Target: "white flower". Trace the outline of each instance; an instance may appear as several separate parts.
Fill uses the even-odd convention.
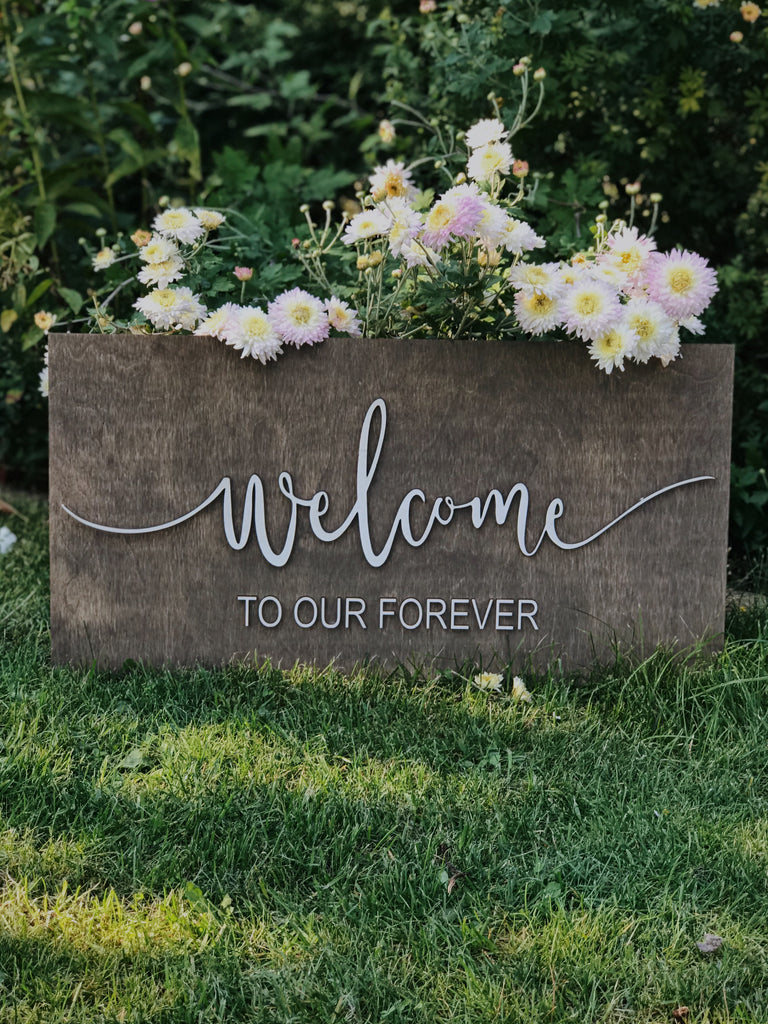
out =
[[[153,230],[165,236],[173,238],[185,244],[192,244],[206,232],[204,226],[191,210],[182,207],[165,211],[156,216],[152,224]]]
[[[171,259],[180,258],[179,248],[174,241],[159,234],[153,234],[145,245],[139,249],[139,256],[142,261],[149,264],[164,263]]]
[[[362,327],[361,322],[357,317],[357,311],[350,308],[348,304],[334,296],[325,303],[330,325],[338,331],[357,337],[361,336]]]
[[[636,349],[637,339],[635,334],[627,328],[623,321],[604,334],[592,341],[588,348],[589,356],[596,361],[598,368],[610,374],[614,368],[624,370],[624,359],[633,355]]]
[[[264,311],[257,307],[235,308],[230,317],[225,343],[242,352],[241,359],[249,355],[264,364],[269,360],[276,359],[282,352],[281,341],[270,319]]]
[[[559,296],[565,287],[560,266],[556,263],[534,264],[521,263],[509,269],[509,279],[513,286],[522,290],[525,294],[542,293],[552,296]]]
[[[671,336],[675,330],[675,325],[660,305],[648,299],[636,297],[631,299],[625,304],[623,322],[635,335],[637,339],[636,349],[632,356],[636,362],[645,363],[652,357],[668,351]]]
[[[545,239],[537,235],[533,229],[527,223],[508,216],[505,235],[503,241],[504,246],[507,250],[515,255],[521,255],[525,252],[544,247],[546,243]]]
[[[410,201],[415,195],[417,190],[412,184],[412,175],[402,162],[396,162],[390,158],[385,165],[374,167],[374,173],[369,177],[371,193],[376,197],[380,193],[389,198],[401,198]]]
[[[465,139],[468,148],[473,150],[507,139],[508,133],[501,121],[497,119],[481,119],[473,124],[466,132]]]
[[[219,340],[225,340],[232,325],[234,317],[242,307],[233,303],[225,303],[201,322],[195,330],[195,335],[215,337]]]
[[[526,687],[524,682],[520,676],[513,677],[512,698],[516,701],[520,701],[528,703],[532,703],[532,696]]]
[[[268,307],[269,319],[281,339],[296,346],[315,344],[324,340],[329,336],[330,324],[324,303],[304,290],[297,287],[280,294]]]
[[[554,295],[550,295],[542,291],[521,291],[516,293],[514,300],[514,307],[519,325],[526,332],[530,334],[543,334],[559,325],[562,319],[558,298]]]
[[[478,149],[470,156],[467,166],[467,176],[475,181],[488,182],[496,175],[504,176],[508,173],[513,159],[511,148],[508,143],[503,142],[499,143],[491,143]]]
[[[563,325],[568,332],[576,335],[583,340],[592,341],[610,331],[618,322],[622,313],[622,306],[615,292],[606,284],[592,279],[590,275],[580,274],[575,282],[564,291],[562,298]]]
[[[698,317],[694,316],[690,316],[680,321],[679,326],[683,327],[695,335],[703,335],[705,331],[704,325]]]
[[[213,230],[219,227],[225,220],[225,216],[217,211],[199,208],[195,208],[194,213],[200,222],[207,231]]]
[[[502,692],[503,675],[489,672],[484,672],[473,677],[473,685],[477,688],[485,692]]]
[[[7,554],[18,540],[17,536],[10,531],[8,527],[2,526],[0,529],[0,555]]]
[[[353,217],[350,221],[342,237],[342,241],[346,244],[353,244],[361,240],[387,234],[389,227],[389,219],[383,211],[375,209],[373,210],[365,210]]]
[[[115,252],[110,248],[104,248],[97,253],[92,259],[92,263],[94,270],[103,270],[115,263],[117,258]]]
[[[49,395],[49,370],[48,366],[44,366],[39,375],[39,390],[41,395],[47,398]]]
[[[178,255],[161,262],[151,262],[139,271],[137,276],[139,281],[146,285],[151,285],[163,289],[168,287],[169,283],[181,279],[184,272],[184,263]]]
[[[206,310],[199,300],[199,296],[193,295],[188,287],[174,289],[157,289],[136,301],[134,305],[157,329],[164,330],[174,326],[184,329],[193,329],[204,315]]]
[[[402,244],[399,255],[405,262],[408,268],[419,267],[426,267],[428,268],[441,261],[439,254],[433,249],[417,239],[413,239]]]
[[[494,249],[504,243],[507,236],[507,228],[508,216],[504,210],[492,203],[488,202],[484,206],[483,211],[476,229],[477,235],[481,244],[489,249]]]
[[[388,233],[388,242],[390,250],[394,256],[399,257],[403,246],[410,242],[419,232],[422,226],[423,218],[418,212],[414,210],[402,199],[393,199],[386,202],[383,209],[390,218]]]

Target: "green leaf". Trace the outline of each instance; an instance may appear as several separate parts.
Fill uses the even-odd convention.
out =
[[[73,313],[77,314],[83,306],[84,300],[80,293],[72,289],[59,286],[58,291],[59,295],[63,298]]]
[[[49,201],[42,201],[36,206],[34,214],[33,225],[34,233],[36,237],[38,247],[42,248],[47,242],[54,230],[56,223],[56,209],[54,204]]]
[[[44,331],[36,326],[32,326],[22,336],[22,351],[25,351],[37,344],[44,336]]]
[[[39,283],[33,290],[29,296],[26,303],[27,307],[31,306],[50,288],[53,283],[51,279],[46,279]]]
[[[555,19],[555,13],[550,10],[545,10],[539,12],[530,25],[530,31],[542,35],[546,35],[551,31],[553,23]]]
[[[227,99],[227,105],[237,107],[246,107],[258,110],[264,110],[270,107],[273,102],[272,97],[266,92],[254,92],[234,95]]]

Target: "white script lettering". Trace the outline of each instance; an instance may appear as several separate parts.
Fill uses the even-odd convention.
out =
[[[275,567],[285,566],[293,552],[300,509],[306,509],[310,528],[317,540],[328,544],[338,540],[356,523],[363,555],[367,563],[375,569],[384,565],[399,534],[405,543],[415,548],[424,544],[435,526],[449,526],[458,510],[469,510],[473,528],[481,528],[492,510],[497,526],[504,526],[512,511],[513,502],[517,501],[516,534],[519,550],[526,558],[535,555],[546,537],[560,550],[573,550],[587,546],[639,508],[666,493],[685,486],[715,479],[711,476],[701,476],[675,482],[642,498],[585,539],[569,543],[559,537],[556,524],[564,512],[563,500],[556,497],[550,502],[545,515],[544,527],[535,545],[529,549],[526,539],[530,494],[525,484],[516,482],[506,494],[493,487],[484,499],[477,495],[462,503],[448,495],[434,498],[425,528],[419,537],[414,535],[410,514],[413,503],[429,504],[424,491],[414,487],[402,498],[383,547],[376,552],[370,534],[368,497],[383,448],[387,417],[385,401],[379,397],[370,404],[363,422],[358,449],[356,483],[356,499],[344,521],[334,529],[326,529],[321,522],[330,507],[328,492],[321,490],[306,499],[295,494],[293,480],[289,472],[280,472],[278,479],[279,491],[290,503],[289,521],[282,547],[274,547],[267,533],[264,490],[261,478],[253,474],[247,484],[239,535],[234,526],[231,479],[225,476],[206,499],[190,511],[176,518],[157,525],[134,528],[110,526],[89,521],[62,504],[62,509],[79,523],[102,532],[126,535],[154,533],[172,528],[191,519],[221,497],[223,506],[223,528],[227,543],[234,551],[243,549],[253,534],[265,562]],[[378,437],[372,433],[372,425],[377,412],[379,417]],[[369,462],[368,451],[372,435],[375,439],[375,449]]]

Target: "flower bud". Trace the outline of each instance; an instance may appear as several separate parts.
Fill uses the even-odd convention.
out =
[[[522,178],[526,177],[529,172],[529,165],[527,161],[517,159],[513,161],[512,170],[512,174],[517,177]]]
[[[177,66],[175,70],[176,74],[182,77],[186,77],[192,72],[193,68],[192,64],[188,61],[184,61]]]
[[[300,241],[298,237],[294,237],[291,242],[291,244],[294,249],[298,249],[300,245]]]
[[[369,260],[368,256],[364,255],[357,256],[356,264],[357,270],[364,271],[369,268]]]
[[[519,77],[525,74],[526,70],[526,65],[521,62],[517,62],[519,63],[514,64],[512,71],[515,76]]]
[[[374,267],[379,265],[383,262],[383,257],[382,253],[378,251],[374,251],[369,255],[368,260],[370,267]]]
[[[331,211],[335,208],[335,203],[331,200],[325,200],[322,205],[323,210],[327,211]]]
[[[606,214],[601,214],[595,217],[595,223],[599,225],[606,223],[607,219]]]
[[[143,30],[143,24],[139,21],[135,21],[129,25],[128,29],[128,33],[133,36],[137,36],[141,34]]]
[[[741,43],[744,37],[741,31],[736,30],[730,33],[729,40],[735,43]]]
[[[638,194],[641,190],[641,186],[640,182],[636,182],[625,184],[625,191],[627,195],[633,196]]]
[[[233,271],[234,274],[239,281],[244,282],[250,280],[253,275],[253,268],[240,266],[236,266]]]
[[[465,183],[467,179],[465,172],[461,172],[456,175],[455,182],[457,185]]]
[[[140,87],[142,91],[147,91],[151,88],[152,84],[152,78],[148,75],[143,75],[140,79]]]
[[[546,76],[546,72],[543,67],[539,67],[534,73],[533,76],[534,81],[542,81]]]
[[[303,215],[304,214],[308,213],[310,208],[308,204],[304,202],[299,208],[299,213],[300,211]]]
[[[391,143],[395,137],[396,133],[395,128],[391,121],[385,119],[380,122],[377,130],[381,141],[387,144]]]
[[[151,233],[148,231],[143,229],[139,229],[130,236],[132,242],[139,248],[141,248],[147,245],[151,239]]]
[[[653,204],[658,204],[662,202],[662,194],[658,192],[654,192],[650,194],[650,202]]]

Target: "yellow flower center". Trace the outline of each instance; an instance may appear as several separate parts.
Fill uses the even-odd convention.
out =
[[[638,336],[643,341],[647,340],[655,334],[653,321],[649,318],[640,314],[635,314],[630,319],[630,324],[631,328]]]
[[[305,325],[310,322],[313,310],[311,306],[306,303],[300,302],[293,306],[290,315],[292,320],[298,324]]]
[[[667,280],[671,291],[678,295],[684,295],[694,286],[695,280],[694,275],[690,269],[686,267],[677,267],[668,274]]]
[[[450,223],[452,216],[452,210],[448,203],[442,202],[438,202],[428,216],[427,221],[427,225],[430,230],[438,230],[445,227]]]
[[[599,310],[601,305],[598,296],[594,293],[583,293],[577,297],[575,304],[576,311],[583,316],[591,316]]]
[[[611,330],[596,341],[596,345],[601,355],[608,356],[612,356],[621,350],[622,346],[620,337],[615,330]]]
[[[543,293],[538,292],[533,294],[525,303],[531,312],[540,315],[545,315],[552,311],[555,305],[555,301],[551,298]]]
[[[405,195],[407,190],[404,182],[400,174],[393,172],[389,172],[385,179],[384,188],[388,197],[399,197]]]
[[[153,297],[157,305],[165,309],[171,309],[176,303],[176,293],[171,289],[159,289],[154,292]]]

